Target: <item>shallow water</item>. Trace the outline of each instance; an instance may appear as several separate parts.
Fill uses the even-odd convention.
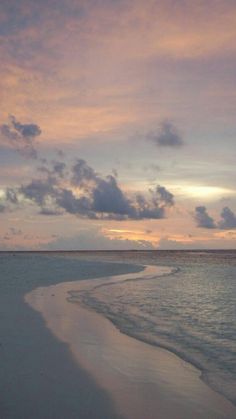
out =
[[[178,354],[201,369],[203,377],[211,386],[236,404],[236,252],[230,251],[198,252],[132,252],[124,254],[113,253],[106,256],[110,259],[117,260],[122,259],[131,262],[153,264],[168,265],[176,268],[174,273],[160,277],[156,276],[140,281],[134,280],[105,285],[91,290],[84,300],[88,304],[112,320],[118,328],[127,334],[155,345],[160,345]]]

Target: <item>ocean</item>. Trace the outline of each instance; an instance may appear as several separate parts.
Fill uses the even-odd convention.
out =
[[[102,287],[92,289],[84,302],[111,319],[122,332],[151,344],[163,347],[173,352],[200,369],[202,375],[202,379],[214,389],[223,394],[236,405],[236,251],[230,251],[167,251],[145,252],[125,252],[97,253],[101,258],[113,261],[122,261],[137,264],[167,266],[172,268],[170,272],[154,276],[147,280],[132,280],[108,284]]]
[[[1,278],[6,284],[5,290],[27,291],[37,286],[59,282],[103,276],[103,263],[96,265],[96,261],[107,262],[105,272],[110,265],[110,275],[116,273],[133,272],[132,265],[156,265],[169,268],[142,280],[117,281],[113,282],[106,281],[102,287],[91,287],[87,292],[83,302],[106,316],[124,333],[153,345],[164,347],[197,367],[201,371],[203,380],[236,404],[236,251],[158,251],[142,252],[138,251],[124,252],[67,252],[35,254],[17,254],[13,258],[13,253],[1,254]],[[90,265],[90,274],[86,273]]]

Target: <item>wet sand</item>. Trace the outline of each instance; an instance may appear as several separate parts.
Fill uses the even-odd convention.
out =
[[[123,334],[107,319],[94,311],[87,309],[78,302],[80,294],[95,285],[93,279],[85,282],[69,282],[37,289],[26,295],[25,299],[30,306],[41,313],[48,328],[58,339],[68,345],[72,356],[80,368],[88,372],[100,388],[105,390],[109,395],[114,403],[115,409],[123,418],[132,419],[198,419],[236,419],[236,408],[222,396],[209,388],[200,378],[200,371],[168,351],[152,346]],[[96,280],[96,286],[100,286],[109,281],[119,281],[151,275],[157,267],[150,267],[148,271]]]
[[[122,419],[117,413],[114,405],[109,394],[97,385],[91,374],[80,366],[72,356],[68,345],[58,340],[46,326],[42,316],[25,303],[24,298],[25,294],[41,286],[47,287],[60,282],[71,281],[75,278],[81,282],[86,279],[91,278],[137,271],[142,268],[125,264],[115,263],[101,263],[97,261],[86,261],[62,254],[52,254],[28,253],[18,254],[11,253],[1,255],[0,290],[0,355],[1,359],[0,378],[0,419]]]

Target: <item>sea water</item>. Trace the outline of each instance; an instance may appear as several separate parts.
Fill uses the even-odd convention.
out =
[[[113,283],[106,282],[104,286],[92,289],[84,302],[111,319],[122,332],[151,344],[164,347],[190,362],[199,368],[203,379],[212,387],[223,394],[236,404],[236,251],[162,251],[156,252],[132,252],[103,254],[99,256],[114,261],[122,260],[142,264],[154,264],[173,267],[171,273],[153,277],[143,280],[136,280]]]
[[[151,344],[164,347],[198,367],[204,380],[211,386],[236,404],[236,251],[165,251],[135,252],[77,252],[33,254],[22,254],[4,253],[0,254],[1,277],[0,286],[3,305],[6,295],[20,295],[34,288],[64,281],[100,277],[105,275],[122,274],[139,270],[138,265],[157,265],[171,268],[168,275],[166,271],[142,280],[119,281],[111,284],[108,279],[102,288],[91,287],[85,302],[111,319],[122,332]],[[107,261],[112,263],[96,263]]]

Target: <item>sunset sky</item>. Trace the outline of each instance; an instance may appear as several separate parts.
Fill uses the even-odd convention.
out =
[[[236,0],[192,0],[133,0],[1,0],[0,7],[0,203],[0,250],[104,249],[163,249],[236,248],[236,27]]]

